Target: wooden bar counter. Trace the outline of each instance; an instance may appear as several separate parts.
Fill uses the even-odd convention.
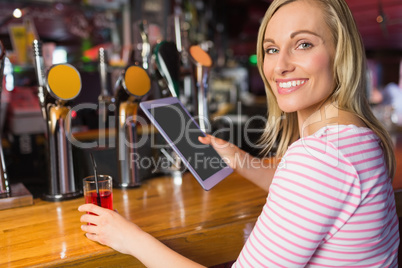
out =
[[[182,178],[160,177],[146,180],[141,187],[127,190],[114,189],[114,207],[120,214],[139,225],[142,229],[148,232],[173,249],[195,261],[207,266],[215,265],[235,260],[252,229],[264,205],[267,193],[245,179],[234,173],[208,192],[204,191],[191,174],[185,173]],[[47,202],[40,199],[34,199],[34,205],[0,211],[0,267],[145,267],[133,257],[119,253],[110,248],[88,240],[80,228],[80,216],[83,214],[77,211],[78,206],[84,203],[84,197],[61,202]]]
[[[146,180],[141,187],[127,190],[114,189],[114,207],[121,215],[134,222],[168,246],[195,261],[207,266],[211,266],[231,261],[236,259],[251,231],[265,203],[267,193],[247,180],[235,173],[231,175],[209,191],[204,191],[191,174],[187,173],[180,180],[169,177],[159,177]],[[84,197],[61,202],[47,202],[40,199],[34,199],[34,205],[0,211],[0,267],[145,267],[133,257],[119,253],[86,238],[80,228],[80,216],[83,214],[77,211],[78,206],[84,203]],[[402,133],[400,132],[395,136],[397,165],[396,175],[393,184],[395,193],[398,216],[402,218]]]

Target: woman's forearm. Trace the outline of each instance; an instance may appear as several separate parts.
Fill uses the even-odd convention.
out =
[[[263,158],[263,159],[254,157],[244,151],[237,146],[224,140],[215,137],[211,135],[207,135],[206,137],[199,137],[199,141],[204,144],[209,144],[213,146],[213,147],[231,168],[233,168],[237,173],[246,178],[258,186],[267,191],[271,183],[278,163],[279,163],[278,159],[270,158]]]
[[[277,166],[279,162],[278,159],[272,158],[258,158],[251,155],[247,153],[240,149],[238,149],[233,159],[232,158],[233,163],[231,165],[238,174],[249,180],[261,188],[268,191],[269,187],[271,184]]]
[[[172,250],[165,245],[149,234],[141,231],[141,234],[131,240],[136,241],[130,248],[130,254],[137,258],[139,260],[147,267],[153,267],[157,268],[161,267],[170,268],[168,267],[177,268],[188,268],[205,267],[197,263],[196,263]]]
[[[144,231],[132,222],[126,219],[114,211],[97,206],[93,204],[83,204],[78,209],[82,212],[89,212],[93,214],[87,213],[81,216],[81,222],[86,223],[92,223],[92,225],[84,224],[80,228],[86,232],[86,237],[92,240],[108,246],[124,254],[128,254],[133,256],[142,262],[145,266],[158,268],[163,267],[185,268],[190,267],[202,267],[202,266],[179,254],[169,248],[152,236]]]

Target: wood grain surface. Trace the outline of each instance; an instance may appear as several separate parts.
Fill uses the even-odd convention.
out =
[[[141,187],[127,190],[114,189],[114,208],[125,217],[132,221],[170,247],[189,258],[207,266],[215,265],[235,260],[240,251],[264,205],[267,193],[235,173],[231,175],[211,190],[204,191],[191,174],[185,173],[181,180],[165,177],[153,178],[145,181]],[[121,254],[109,248],[86,239],[81,229],[79,220],[81,213],[77,211],[77,207],[84,202],[84,197],[73,200],[60,202],[48,202],[38,199],[34,199],[34,205],[0,211],[0,267],[144,267],[133,257]],[[395,193],[398,216],[402,218],[402,134],[398,134],[395,140],[397,164],[396,176],[393,183]]]
[[[122,215],[132,221],[170,247],[193,260],[208,266],[224,263],[235,259],[240,251],[264,205],[267,193],[237,174],[233,174],[209,191],[204,191],[191,174],[185,173],[181,180],[170,177],[153,178],[145,181],[141,187],[127,190],[114,189],[114,207]],[[58,202],[49,202],[38,199],[34,199],[34,205],[0,211],[0,267],[144,267],[133,257],[121,254],[86,238],[80,228],[80,213],[76,208],[84,202],[84,197],[73,200]]]

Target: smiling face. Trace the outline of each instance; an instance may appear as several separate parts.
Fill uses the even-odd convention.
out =
[[[264,74],[277,100],[280,109],[286,112],[298,112],[299,117],[305,118],[312,114],[330,95],[334,89],[333,62],[335,50],[334,43],[330,30],[325,22],[323,13],[319,6],[311,1],[299,0],[285,5],[278,9],[269,22],[265,31],[263,46],[265,53],[263,66]]]

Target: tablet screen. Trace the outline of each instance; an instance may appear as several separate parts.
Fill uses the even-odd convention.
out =
[[[169,104],[170,105],[149,108],[149,111],[153,116],[155,120],[161,127],[174,145],[197,173],[202,180],[205,180],[227,166],[226,164],[217,152],[209,145],[204,145],[198,141],[198,136],[206,136],[199,128],[188,114],[179,103]]]

